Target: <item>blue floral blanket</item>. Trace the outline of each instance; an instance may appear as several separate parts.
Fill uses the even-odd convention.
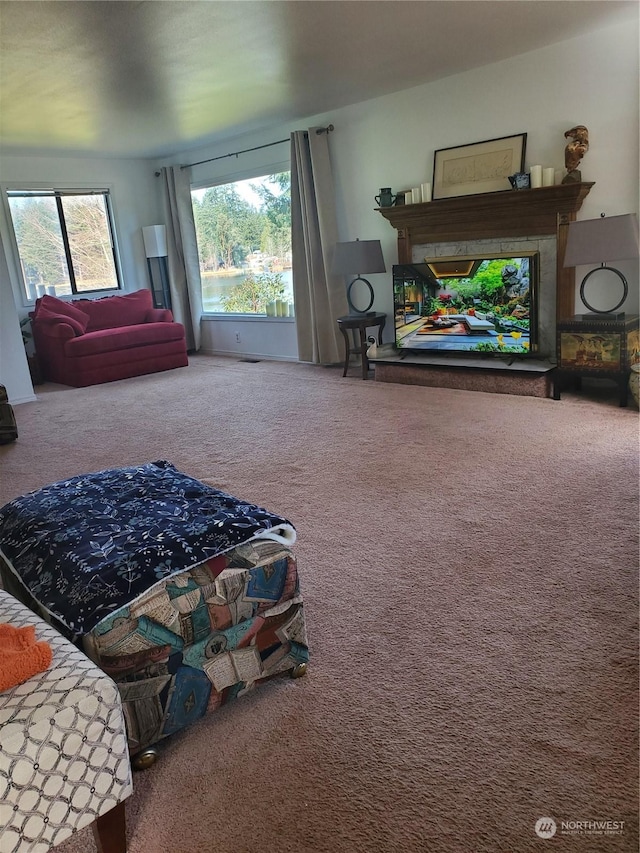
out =
[[[134,600],[157,583],[255,538],[269,538],[290,546],[296,539],[295,529],[289,521],[262,508],[240,500],[188,476],[164,460],[139,466],[105,470],[57,482],[9,502],[0,511],[0,555],[37,602],[62,623],[75,638],[88,632],[105,617]]]

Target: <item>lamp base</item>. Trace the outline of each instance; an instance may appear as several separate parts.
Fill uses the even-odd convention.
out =
[[[622,273],[615,268],[602,264],[601,266],[592,270],[586,274],[581,284],[579,296],[584,306],[595,314],[612,317],[619,307],[625,302],[628,295],[628,284],[626,279]],[[587,282],[593,274],[604,271],[612,273],[617,276],[622,284],[622,295],[618,302],[610,309],[600,310],[594,308],[589,303],[585,295],[585,290]],[[621,313],[617,317],[624,317],[624,312]]]
[[[352,280],[347,289],[347,301],[351,315],[360,315],[367,314],[373,305],[374,299],[374,292],[372,286],[368,280],[360,276],[358,276]],[[353,303],[351,296],[353,285],[359,281],[363,282],[367,287],[369,296],[369,301],[367,305],[364,309],[358,309]]]

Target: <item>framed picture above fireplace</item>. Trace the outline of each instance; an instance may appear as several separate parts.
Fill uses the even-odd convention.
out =
[[[527,133],[514,135],[435,151],[434,158],[433,190],[432,195],[433,200],[483,193],[511,190],[509,176],[523,171],[524,167]]]

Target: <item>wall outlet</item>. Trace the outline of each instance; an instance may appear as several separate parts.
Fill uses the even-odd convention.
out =
[[[235,335],[235,339],[236,343],[240,343],[241,341],[241,337],[239,332],[236,332]]]

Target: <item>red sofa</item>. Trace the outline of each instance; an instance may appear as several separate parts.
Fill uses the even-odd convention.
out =
[[[63,300],[47,295],[38,299],[31,315],[33,338],[39,362],[45,380],[77,387],[92,385],[188,365],[184,327],[174,321],[170,309],[154,309],[151,290],[140,290],[129,294],[109,296],[94,300],[86,299]]]

